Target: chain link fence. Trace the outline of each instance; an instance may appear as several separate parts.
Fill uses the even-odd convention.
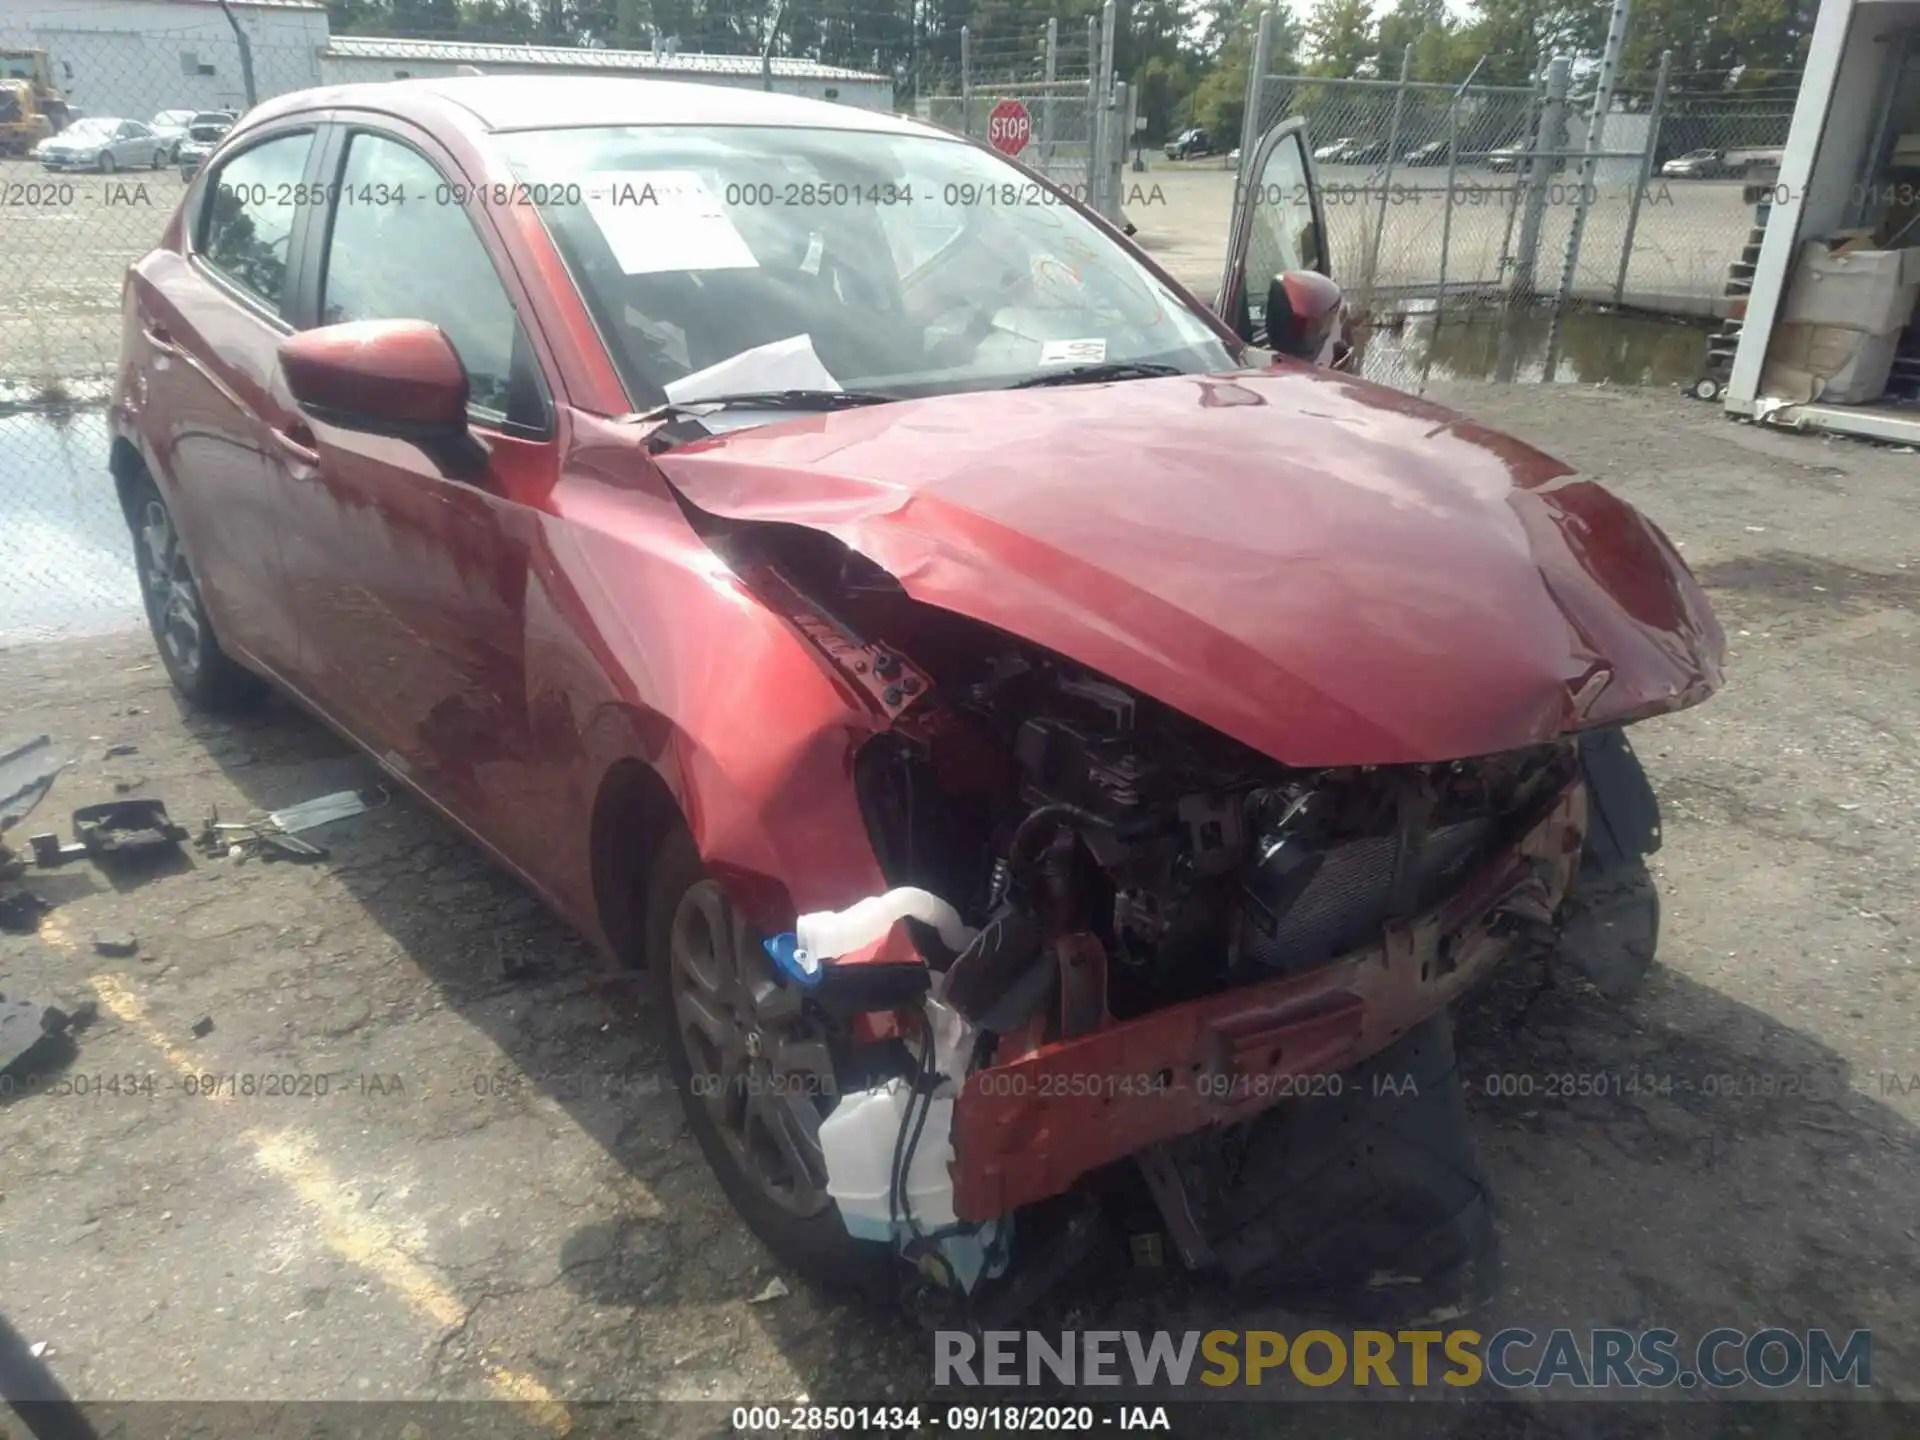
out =
[[[1371,317],[1361,336],[1369,376],[1418,390],[1429,367],[1481,345],[1450,335],[1450,314],[1557,298],[1574,314],[1620,303],[1666,313],[1717,315],[1755,237],[1753,211],[1733,162],[1783,145],[1792,105],[1784,82],[1760,97],[1659,86],[1658,77],[1623,76],[1588,182],[1581,177],[1588,99],[1576,87],[1401,84],[1391,81],[1258,74],[1250,80],[1249,136],[1294,113],[1305,117],[1317,158],[1335,275]],[[104,409],[120,344],[122,273],[154,245],[182,196],[182,134],[172,122],[329,81],[325,8],[290,1],[237,11],[244,46],[218,6],[168,29],[107,29],[109,10],[88,11],[93,27],[38,28],[0,12],[0,76],[65,93],[76,154],[58,170],[27,151],[54,124],[50,94],[0,109],[0,174],[0,642],[140,622],[129,547],[107,472]],[[1236,177],[1221,157],[1122,178],[1133,124],[1127,89],[1113,74],[1114,9],[1091,21],[1057,21],[1040,37],[965,44],[962,57],[912,76],[910,108],[931,122],[987,140],[1003,102],[1015,101],[1029,128],[1019,156],[1116,218],[1138,222],[1145,242],[1203,297],[1217,284]],[[1507,328],[1505,375],[1539,374],[1538,342],[1547,344],[1546,376],[1564,341],[1558,326]],[[1725,166],[1665,177],[1659,169],[1700,148],[1720,154]],[[1565,265],[1575,227],[1584,229],[1575,264]],[[1598,355],[1597,336],[1574,347]]]
[[[1604,304],[1705,318],[1724,312],[1729,268],[1740,262],[1754,220],[1746,183],[1768,177],[1791,114],[1776,105],[1721,100],[1664,115],[1619,96],[1596,137],[1590,179],[1581,173],[1588,123],[1581,94],[1550,97],[1545,85],[1526,89],[1277,75],[1260,86],[1260,130],[1296,114],[1306,119],[1322,193],[1335,274],[1362,305],[1419,296],[1510,304],[1554,299],[1577,305]],[[1720,157],[1675,174],[1661,174],[1668,161],[1703,148]],[[1561,282],[1575,224],[1583,228],[1568,282]],[[1691,144],[1711,134],[1711,147]]]
[[[108,445],[105,409],[120,346],[122,282],[127,266],[153,248],[182,197],[181,162],[191,120],[244,109],[249,88],[260,98],[318,84],[325,10],[258,11],[244,52],[219,9],[207,6],[208,17],[165,31],[116,30],[104,9],[28,27],[21,16],[0,17],[0,74],[8,78],[10,123],[0,126],[0,470],[0,645],[138,625],[142,615],[129,538],[106,464]]]
[[[1100,84],[1103,25],[1112,26],[1115,7],[1109,6],[1104,17],[1089,17],[1084,26],[1052,19],[1038,41],[1006,40],[976,43],[969,27],[961,27],[961,62],[928,76],[914,107],[917,117],[962,135],[992,143],[1111,218],[1119,218],[1120,171],[1132,125],[1125,84]]]

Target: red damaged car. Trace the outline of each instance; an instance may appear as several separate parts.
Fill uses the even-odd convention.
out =
[[[603,80],[472,77],[304,91],[253,109],[207,161],[158,247],[130,269],[111,455],[162,660],[188,700],[232,705],[271,682],[335,725],[652,985],[691,1127],[742,1216],[781,1256],[819,1276],[896,1284],[930,1315],[1004,1316],[1117,1234],[1251,1284],[1339,1284],[1381,1269],[1432,1279],[1485,1261],[1487,1199],[1466,1138],[1446,1007],[1512,952],[1579,943],[1614,981],[1648,962],[1656,917],[1642,856],[1657,843],[1657,810],[1620,727],[1701,701],[1720,683],[1722,636],[1693,577],[1652,523],[1548,456],[1445,411],[1323,366],[1337,306],[1302,129],[1289,122],[1262,141],[1216,309],[1202,307],[1114,229],[989,149],[905,119],[736,89]]]

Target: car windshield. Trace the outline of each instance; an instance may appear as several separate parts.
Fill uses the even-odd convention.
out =
[[[1234,357],[1194,308],[1074,209],[988,152],[961,142],[921,135],[756,127],[647,127],[531,132],[502,138],[507,157],[547,224],[593,314],[637,407],[770,390],[848,390],[907,396],[1001,387],[1079,366],[1132,362],[1195,372],[1231,368]]]
[[[167,128],[183,126],[193,118],[193,112],[177,110],[159,112],[150,123],[156,128]]]
[[[93,117],[75,121],[67,127],[63,134],[69,137],[86,139],[110,137],[121,122],[115,118]]]

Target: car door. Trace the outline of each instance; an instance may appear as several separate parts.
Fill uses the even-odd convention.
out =
[[[1293,117],[1268,130],[1257,147],[1236,198],[1222,284],[1215,303],[1216,312],[1249,342],[1264,332],[1268,288],[1273,278],[1289,272],[1312,271],[1332,278],[1324,218],[1304,118]]]
[[[297,657],[297,639],[283,584],[278,505],[286,487],[285,459],[275,436],[298,416],[278,372],[278,343],[292,331],[289,316],[300,216],[298,188],[314,158],[315,126],[292,124],[263,132],[226,158],[191,195],[183,211],[184,255],[156,251],[132,271],[134,319],[143,332],[145,407],[153,459],[221,643],[277,673],[287,673]]]
[[[394,124],[336,127],[326,220],[316,218],[307,286],[310,321],[322,324],[378,319],[421,319],[443,329],[469,372],[471,424],[491,456],[485,472],[466,481],[446,478],[424,452],[407,443],[310,420],[289,439],[301,455],[287,556],[288,586],[300,616],[301,674],[313,700],[405,777],[522,864],[540,840],[524,834],[530,811],[511,798],[529,766],[524,641],[529,552],[542,522],[538,508],[559,474],[550,393],[514,297],[474,218],[454,198],[471,190],[428,136]]]

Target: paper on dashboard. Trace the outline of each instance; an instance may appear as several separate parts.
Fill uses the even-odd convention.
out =
[[[793,389],[839,391],[843,388],[818,357],[807,333],[746,350],[714,365],[664,385],[665,398],[674,403],[690,403],[724,396]]]
[[[648,171],[595,172],[589,179],[584,195],[585,208],[604,236],[622,273],[629,275],[682,271],[757,268],[757,260],[719,200],[697,171]]]

